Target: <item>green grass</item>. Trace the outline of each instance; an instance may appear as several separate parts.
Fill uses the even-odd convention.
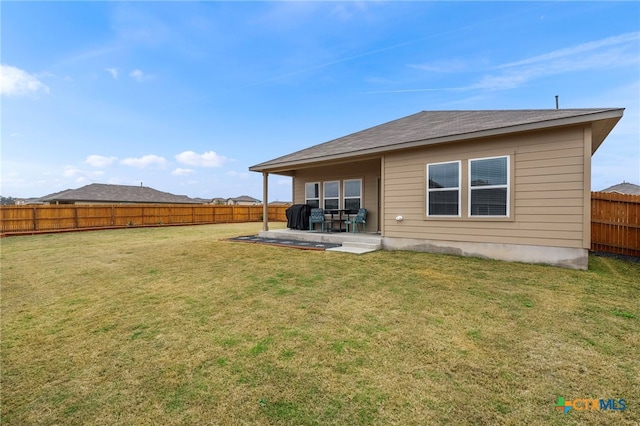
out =
[[[377,252],[359,256],[341,253],[310,251],[225,241],[226,237],[257,233],[261,224],[242,224],[104,231],[5,238],[1,240],[2,425],[45,424],[294,424],[299,425],[350,424],[640,424],[640,264],[592,256],[588,271],[411,252]],[[554,405],[558,398],[625,399],[628,409],[620,412],[556,412]]]

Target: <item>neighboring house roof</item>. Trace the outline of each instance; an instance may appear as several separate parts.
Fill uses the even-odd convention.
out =
[[[630,183],[622,181],[622,183],[614,185],[600,191],[601,192],[614,193],[627,194],[636,195],[640,195],[640,186]]]
[[[195,197],[197,198],[191,198],[191,200],[195,203],[202,204],[206,204],[210,203],[211,200],[210,199],[206,199]]]
[[[26,198],[24,199],[17,199],[16,201],[16,205],[26,205],[39,204],[43,204],[43,203],[40,198]]]
[[[596,150],[621,117],[624,109],[620,108],[598,109],[513,110],[448,111],[424,111],[358,132],[268,161],[249,167],[250,171],[287,171],[290,167],[325,161],[336,160],[428,145],[534,130],[585,123],[599,123],[592,129],[593,139],[592,153]]]
[[[93,202],[116,203],[172,203],[199,204],[202,202],[183,195],[176,195],[169,193],[156,190],[148,187],[102,184],[95,183],[76,189],[70,189],[51,194],[40,198],[42,202]]]
[[[251,202],[260,203],[260,200],[254,198],[246,195],[244,195],[237,197],[233,198],[229,198],[228,200],[236,202]]]

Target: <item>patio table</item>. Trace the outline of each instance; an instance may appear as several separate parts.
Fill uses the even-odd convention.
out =
[[[329,209],[324,211],[332,216],[328,223],[327,232],[342,232],[347,230],[343,229],[342,225],[345,221],[343,216],[346,212],[347,216],[348,216],[352,209]],[[334,223],[338,223],[338,229],[335,229]],[[338,215],[338,220],[334,219],[334,215]]]

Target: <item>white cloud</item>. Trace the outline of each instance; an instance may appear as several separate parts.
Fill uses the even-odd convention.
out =
[[[408,67],[424,71],[433,72],[445,73],[456,72],[462,72],[468,70],[469,66],[465,61],[457,59],[448,59],[446,60],[436,61],[431,63],[423,64],[409,64]]]
[[[106,68],[106,72],[107,71],[111,74],[114,79],[118,79],[119,73],[118,69],[116,68]]]
[[[367,6],[366,2],[358,1],[353,2],[336,4],[331,11],[330,15],[338,18],[341,20],[349,20],[355,16],[367,11]]]
[[[171,174],[175,176],[187,176],[196,173],[195,170],[191,169],[181,168],[175,168],[177,169],[173,170]]]
[[[608,68],[609,69],[627,66],[635,66],[640,60],[637,54],[637,45],[640,38],[640,33],[636,32],[620,35],[556,50],[540,55],[501,65],[495,68],[499,73],[495,75],[486,75],[476,84],[469,87],[471,89],[509,89],[518,87],[532,80],[554,75],[572,73],[580,71]]]
[[[579,45],[561,49],[515,62],[509,63],[502,65],[497,68],[507,68],[517,66],[528,65],[536,63],[546,63],[557,59],[580,55],[579,57],[584,57],[584,53],[614,46],[628,44],[635,48],[640,38],[640,32],[633,32],[607,38],[600,40],[584,43]]]
[[[73,177],[77,175],[81,172],[80,170],[75,168],[71,166],[65,166],[65,171],[64,169],[63,176],[66,177]]]
[[[640,32],[632,32],[606,38],[560,49],[496,66],[484,75],[476,82],[467,86],[453,87],[409,89],[369,92],[370,93],[399,93],[441,91],[498,90],[504,90],[517,88],[531,81],[556,75],[566,74],[589,70],[618,68],[629,66],[636,66],[640,62],[640,58],[637,53],[637,45],[640,38]],[[409,67],[430,72],[456,72],[467,71],[473,68],[472,64],[454,60],[437,61],[427,64],[410,64]],[[482,68],[487,65],[482,63]]]
[[[149,155],[145,155],[141,157],[137,158],[127,158],[120,161],[121,164],[134,167],[141,168],[145,168],[153,165],[157,165],[158,167],[162,167],[166,166],[167,162],[166,158],[151,154]]]
[[[509,72],[502,75],[489,75],[485,76],[477,83],[469,87],[473,89],[498,90],[502,90],[515,88],[525,83],[529,80],[534,78],[536,74],[533,70],[524,70],[521,72]]]
[[[220,167],[224,165],[228,160],[226,157],[219,155],[213,151],[206,152],[202,154],[199,154],[192,151],[185,151],[175,156],[178,162],[188,165],[198,167]]]
[[[0,65],[0,94],[4,94],[10,96],[14,96],[25,95],[42,91],[49,94],[49,87],[44,84],[35,76],[15,67],[6,65]]]
[[[84,162],[94,167],[105,167],[110,165],[114,163],[117,159],[117,157],[108,157],[97,155],[89,155]]]
[[[132,70],[129,74],[130,77],[140,82],[144,80],[147,76],[140,70],[138,69]]]
[[[69,178],[76,178],[76,183],[81,183],[85,182],[89,180],[94,180],[99,178],[104,175],[104,171],[87,171],[79,169],[73,166],[64,166],[63,176]]]

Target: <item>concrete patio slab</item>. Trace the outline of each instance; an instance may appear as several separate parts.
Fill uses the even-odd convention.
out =
[[[345,241],[341,246],[333,248],[328,248],[327,251],[334,251],[350,253],[357,254],[362,254],[371,252],[376,251],[381,249],[381,244],[361,242],[355,242]]]

